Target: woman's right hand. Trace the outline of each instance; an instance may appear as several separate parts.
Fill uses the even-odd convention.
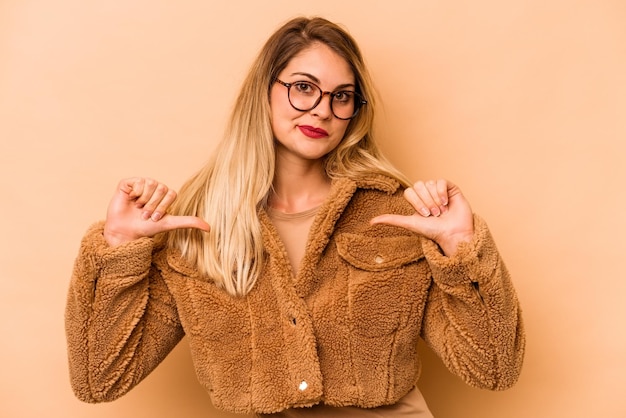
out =
[[[104,230],[104,237],[109,245],[116,246],[143,237],[151,237],[161,232],[183,228],[196,228],[208,232],[211,228],[205,221],[198,217],[192,216],[175,216],[167,214],[167,210],[177,197],[176,191],[170,189],[164,184],[148,178],[129,178],[121,181],[109,205]]]

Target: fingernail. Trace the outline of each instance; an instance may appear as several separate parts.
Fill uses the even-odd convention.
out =
[[[432,207],[430,211],[433,215],[434,216],[436,217],[440,215],[441,213],[438,207]]]
[[[424,207],[420,209],[421,214],[426,217],[430,216],[430,211],[426,208]]]
[[[154,212],[151,217],[151,218],[153,221],[157,221],[162,218],[162,214],[158,212]]]
[[[143,211],[141,215],[141,216],[143,220],[147,220],[150,219],[151,215],[149,211]]]

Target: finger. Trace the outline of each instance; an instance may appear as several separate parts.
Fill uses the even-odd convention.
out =
[[[440,194],[440,181],[438,180],[429,180],[425,182],[424,183],[424,184],[427,190],[436,205],[437,204],[438,206],[442,205],[442,200]]]
[[[164,215],[167,209],[174,200],[176,196],[175,192],[162,183],[158,183],[148,202],[144,205],[142,215],[143,219],[152,218],[155,222]]]
[[[118,185],[118,189],[125,195],[128,200],[133,200],[140,196],[143,189],[143,185],[142,180],[144,179],[138,178],[127,178],[121,180]]]
[[[423,216],[427,217],[431,215],[430,211],[427,206],[420,198],[413,187],[410,187],[404,190],[404,198],[412,205],[415,210]]]
[[[440,179],[436,181],[436,187],[437,193],[439,197],[441,205],[445,205],[444,206],[448,204],[448,182],[444,179]]]
[[[456,185],[451,182],[447,181],[447,195],[449,200],[458,195],[462,195],[460,188]]]
[[[144,179],[143,178],[138,181],[138,184],[142,184],[143,188],[137,198],[136,203],[138,207],[144,207],[146,204],[152,197],[156,189],[159,184],[157,181],[148,178]]]
[[[176,192],[173,190],[168,190],[158,205],[155,209],[151,216],[152,221],[157,221],[163,217],[167,212],[167,211],[171,205],[175,200],[177,196]]]
[[[448,194],[448,183],[445,179],[440,179],[436,181],[436,192],[439,200],[438,204],[442,213],[448,210],[447,206],[449,201]]]
[[[445,180],[429,180],[424,183],[434,203],[438,207],[430,209],[434,216],[438,216],[446,211],[447,200],[447,186]]]
[[[439,208],[439,204],[434,200],[437,199],[436,184],[435,182],[431,180],[426,183],[422,181],[417,181],[413,187],[417,195],[428,209],[431,214],[435,216],[440,216],[441,212]]]
[[[183,216],[165,215],[159,222],[163,228],[162,231],[166,231],[178,229],[193,228],[202,230],[206,232],[210,232],[210,227],[205,221],[198,217],[192,216]]]

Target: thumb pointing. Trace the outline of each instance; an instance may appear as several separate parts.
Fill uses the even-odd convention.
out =
[[[406,216],[394,214],[383,214],[385,215],[380,215],[370,220],[370,224],[384,224],[401,227],[407,229],[411,229],[415,228],[415,221],[414,217],[410,216]]]
[[[165,215],[161,221],[166,231],[178,229],[193,228],[202,230],[206,232],[210,232],[210,225],[200,218],[193,216],[183,216]]]

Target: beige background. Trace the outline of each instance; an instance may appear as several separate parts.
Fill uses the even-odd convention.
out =
[[[361,44],[385,105],[379,119],[379,138],[389,157],[412,178],[447,177],[460,185],[475,209],[487,219],[511,271],[524,308],[528,340],[525,368],[517,387],[497,394],[466,387],[425,350],[425,371],[420,385],[437,417],[626,417],[625,387],[626,361],[624,243],[626,233],[624,185],[626,178],[626,4],[621,0],[476,0],[336,1],[164,1],[0,0],[0,8],[0,276],[0,417],[230,417],[215,411],[196,381],[184,341],[146,381],[119,401],[100,405],[82,404],[73,397],[68,383],[63,317],[68,280],[80,238],[90,223],[102,218],[117,180],[128,175],[154,176],[177,188],[205,161],[220,134],[243,74],[266,37],[286,19],[301,14],[319,14],[346,25]]]

